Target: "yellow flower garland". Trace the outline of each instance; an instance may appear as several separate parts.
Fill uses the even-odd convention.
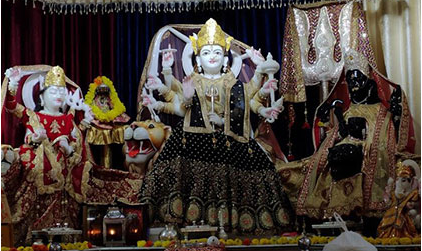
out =
[[[91,108],[95,118],[102,122],[109,122],[113,121],[116,117],[120,115],[126,111],[125,107],[118,97],[117,93],[111,80],[104,76],[98,76],[94,81],[94,83],[89,84],[89,90],[85,97],[85,101]],[[104,112],[97,106],[93,103],[95,96],[95,91],[98,86],[103,83],[108,86],[110,90],[110,97],[113,108],[110,111]]]

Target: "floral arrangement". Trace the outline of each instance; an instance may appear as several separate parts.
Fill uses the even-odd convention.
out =
[[[243,239],[244,240],[238,238],[234,239],[219,239],[220,243],[226,246],[255,245],[279,245],[292,244],[297,245],[298,241],[302,236],[290,237],[283,237],[275,236],[271,238],[254,238],[251,240],[247,238]],[[402,245],[421,244],[421,237],[411,238],[379,238],[363,237],[365,240],[374,245]],[[162,247],[166,248],[174,244],[174,241],[156,241],[154,242],[150,240],[141,240],[137,242],[137,247]],[[312,236],[310,238],[313,245],[318,244],[326,244],[335,239],[335,237],[319,236]],[[184,240],[181,241],[182,244],[188,243],[192,244],[197,243],[207,243],[207,238],[198,239]]]
[[[17,248],[11,247],[13,248],[5,247],[1,247],[1,251],[48,251],[50,247],[50,244],[46,245],[39,245],[27,246],[25,247],[21,246]],[[83,241],[85,242],[65,243],[60,243],[61,246],[63,250],[87,250],[91,248],[92,248],[92,244],[87,241]]]
[[[113,121],[116,117],[120,115],[126,111],[125,107],[118,97],[117,93],[111,80],[104,76],[99,76],[94,79],[94,83],[90,83],[88,92],[85,97],[85,103],[90,106],[94,115],[96,119],[102,122],[109,122]],[[110,91],[110,98],[112,105],[112,109],[104,113],[99,107],[95,105],[94,101],[95,97],[95,91],[102,83],[109,87]]]

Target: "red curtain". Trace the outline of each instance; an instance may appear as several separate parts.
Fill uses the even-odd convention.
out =
[[[32,1],[28,1],[28,5],[25,5],[25,1],[19,0],[11,1],[1,0],[2,20],[1,24],[2,34],[2,79],[7,68],[17,65],[29,65],[38,64],[59,65],[64,68],[66,75],[81,87],[85,94],[89,85],[97,75],[104,75],[113,80],[115,75],[115,14],[113,13],[103,15],[99,14],[76,14],[70,15],[44,14],[41,3],[36,2],[36,8],[32,7]]]

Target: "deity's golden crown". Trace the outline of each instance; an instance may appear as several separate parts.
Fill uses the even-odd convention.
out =
[[[44,84],[44,88],[46,88],[50,86],[54,86],[65,87],[66,85],[65,78],[65,74],[63,69],[59,66],[55,66],[50,69],[46,75]]]
[[[404,165],[401,161],[397,163],[397,167],[396,172],[397,177],[399,177],[412,178],[416,176],[416,174],[414,168],[412,166]]]
[[[367,60],[365,56],[353,49],[348,49],[345,54],[344,63],[345,71],[347,74],[347,71],[357,69],[359,70],[367,76],[368,76],[369,72],[369,65]]]
[[[200,49],[205,45],[220,45],[225,51],[229,51],[231,42],[233,39],[233,37],[227,35],[227,39],[225,34],[221,28],[214,19],[211,18],[203,25],[198,33],[197,38],[193,36],[190,36],[190,40],[192,41],[192,45],[195,55],[199,53]]]

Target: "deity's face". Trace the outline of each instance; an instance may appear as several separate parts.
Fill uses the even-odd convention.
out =
[[[348,85],[349,90],[351,93],[355,93],[360,91],[364,91],[368,88],[367,83],[368,85],[368,77],[359,70],[357,69],[353,69],[355,70],[349,70],[346,74],[346,78]]]
[[[50,86],[43,92],[41,96],[43,100],[44,106],[44,110],[51,112],[57,112],[63,105],[65,101],[66,95],[66,87]]]
[[[412,178],[404,177],[397,177],[396,182],[396,187],[395,191],[396,197],[401,198],[408,195],[412,189]]]
[[[346,79],[348,86],[349,93],[353,103],[359,102],[367,100],[371,95],[371,92],[376,92],[376,88],[374,88],[373,83],[373,81],[370,81],[368,77],[358,69],[353,69],[355,70],[351,70],[347,71],[346,75]]]
[[[222,47],[218,45],[206,45],[201,48],[199,55],[197,57],[197,62],[202,68],[206,74],[219,74],[221,71],[225,59],[224,55],[224,51]]]

